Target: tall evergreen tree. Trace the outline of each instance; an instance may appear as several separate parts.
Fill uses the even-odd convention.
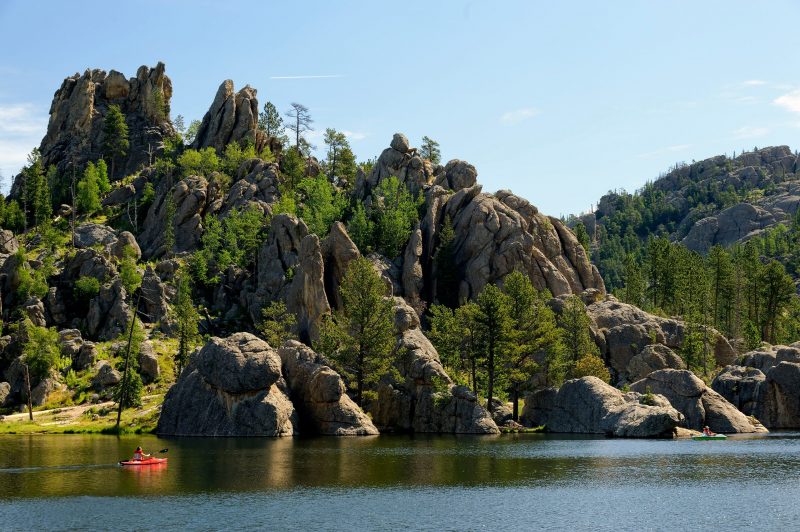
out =
[[[497,286],[490,284],[485,287],[476,300],[479,313],[477,317],[480,340],[484,356],[487,384],[487,407],[491,413],[494,407],[493,402],[496,386],[508,382],[502,378],[507,376],[502,372],[502,368],[506,365],[512,329],[512,320],[510,314],[510,302],[508,296],[501,291]]]
[[[269,137],[279,138],[279,139],[285,135],[285,129],[283,125],[283,121],[275,105],[268,101],[263,105],[263,111],[259,115],[258,125],[260,129],[264,131]]]
[[[126,155],[129,148],[128,129],[125,117],[118,105],[110,105],[104,118],[103,127],[103,153],[105,157],[111,160],[111,178],[116,177],[115,166],[117,159]]]
[[[434,165],[439,165],[441,161],[440,144],[427,136],[422,136],[422,143],[420,149],[420,154],[423,158],[427,159]]]
[[[560,326],[563,330],[563,339],[567,354],[573,365],[580,359],[590,354],[598,354],[598,349],[591,337],[590,328],[590,320],[586,312],[586,306],[578,295],[573,295],[568,297],[563,307],[562,312],[558,321]]]
[[[83,177],[78,183],[77,190],[76,204],[78,209],[85,214],[92,214],[101,209],[100,196],[100,192],[97,169],[94,163],[89,162],[84,170]]]

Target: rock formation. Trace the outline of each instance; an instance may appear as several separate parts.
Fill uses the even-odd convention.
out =
[[[322,357],[306,346],[296,341],[290,341],[278,350],[282,363],[283,373],[291,391],[290,395],[298,412],[302,430],[314,434],[344,436],[359,435],[377,435],[378,431],[370,419],[345,392],[345,386],[340,375],[333,370]]]
[[[399,379],[388,376],[378,385],[378,397],[370,409],[375,424],[383,431],[485,434],[493,434],[500,432],[489,414],[478,402],[476,396],[465,387],[455,385],[444,370],[436,350],[422,332],[416,312],[400,298],[395,298],[395,326],[398,336],[394,352]]]
[[[237,333],[227,338],[213,338],[193,357],[165,398],[157,429],[158,435],[251,436],[289,436],[296,433],[298,418],[281,374],[281,360],[277,353],[265,342],[248,333]]]
[[[528,426],[544,426],[548,432],[563,433],[601,434],[608,436],[641,438],[671,437],[683,418],[681,414],[662,399],[657,406],[641,404],[641,397],[635,394],[625,394],[595,377],[585,377],[566,381],[559,389],[547,388],[526,396],[521,421]]]
[[[662,395],[684,416],[684,427],[695,430],[701,430],[707,425],[712,431],[722,433],[747,433],[762,431],[722,396],[705,385],[699,378],[689,371],[685,370],[664,369],[651,373],[648,377],[631,384],[631,390],[641,393],[651,392]]]
[[[681,320],[662,318],[648,313],[632,305],[620,302],[612,296],[608,296],[602,300],[587,306],[587,312],[592,322],[594,337],[607,364],[616,376],[618,382],[630,382],[629,367],[634,358],[649,344],[661,344],[671,349],[679,349],[684,341],[685,325]],[[725,366],[732,363],[736,355],[729,343],[723,336],[713,329],[708,329],[714,360],[710,361],[711,365]],[[673,361],[677,368],[677,361],[670,357],[662,362]]]
[[[212,147],[221,153],[230,142],[252,143],[259,152],[266,142],[266,136],[258,127],[258,116],[259,110],[256,90],[248,85],[235,93],[233,81],[227,79],[220,85],[210,108],[203,118],[192,147],[197,148]]]
[[[50,109],[50,117],[47,132],[40,146],[43,166],[55,165],[61,175],[66,175],[73,166],[80,171],[87,162],[103,158],[103,119],[110,105],[118,105],[125,116],[128,127],[129,147],[125,156],[115,162],[113,179],[129,175],[151,162],[160,152],[163,147],[163,139],[174,134],[174,129],[169,121],[172,86],[170,78],[166,76],[164,63],[159,63],[153,68],[140,66],[135,77],[127,79],[120,72],[95,69],[66,78],[55,94]],[[12,195],[19,194],[19,184],[15,183]]]

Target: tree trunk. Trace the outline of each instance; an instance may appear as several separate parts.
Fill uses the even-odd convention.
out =
[[[495,367],[494,369],[495,340],[492,334],[489,339],[488,359],[487,363],[488,367],[487,405],[487,409],[491,415],[493,411],[493,406],[492,401],[493,397],[494,379]]]
[[[363,370],[364,364],[364,356],[363,349],[359,347],[358,361],[357,368],[357,389],[356,402],[360,408],[362,405],[364,372]]]
[[[121,386],[118,407],[118,413],[116,423],[117,432],[119,432],[119,428],[121,419],[121,414],[124,407],[125,395],[126,395],[127,377],[129,369],[130,355],[133,333],[137,314],[136,311],[140,302],[141,292],[137,298],[137,302],[133,309],[132,314],[133,314],[126,351],[125,363],[124,367],[123,376],[120,386]]]
[[[519,406],[519,394],[515,386],[512,390],[512,396],[513,408],[512,417],[513,421],[517,422],[519,418],[518,412]]]
[[[27,399],[27,404],[29,416],[30,421],[33,421],[32,406],[32,396],[30,380],[29,369],[27,363],[24,366],[24,377],[26,389]]]

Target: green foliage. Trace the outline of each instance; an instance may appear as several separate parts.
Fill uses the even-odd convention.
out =
[[[589,257],[590,251],[590,238],[585,226],[582,222],[579,222],[574,226],[573,231],[576,238],[581,245]]]
[[[192,300],[192,291],[191,276],[181,269],[176,276],[174,281],[176,292],[174,300],[170,307],[170,312],[176,323],[176,332],[179,343],[175,358],[176,373],[178,377],[188,363],[189,356],[199,339],[198,324],[200,320],[199,314]]]
[[[249,159],[256,157],[255,149],[253,145],[248,143],[243,149],[238,142],[230,142],[225,148],[221,167],[224,172],[231,176],[236,176],[241,165]]]
[[[122,378],[119,384],[113,389],[113,399],[122,406],[122,409],[133,407],[138,407],[142,406],[143,385],[141,377],[138,372],[138,362],[140,350],[145,338],[145,331],[137,320],[133,328],[133,333],[130,337],[130,349],[128,352],[128,335],[125,336],[125,342],[121,344],[119,355],[122,359],[119,363],[117,368],[122,374]],[[127,358],[127,370],[125,372],[126,360]]]
[[[298,211],[296,202],[293,193],[286,193],[281,195],[279,199],[272,207],[272,213],[274,217],[280,214],[287,214],[296,216]]]
[[[123,251],[123,257],[120,262],[119,267],[119,276],[126,291],[129,295],[134,293],[141,285],[142,281],[142,274],[138,271],[136,254],[134,248],[128,244]]]
[[[295,314],[288,311],[285,304],[281,301],[274,301],[262,309],[262,314],[263,320],[259,326],[259,332],[266,342],[275,348],[279,347],[288,340],[296,339],[295,329],[297,321]]]
[[[151,93],[151,97],[153,113],[153,118],[160,122],[166,120],[167,116],[167,111],[164,93],[160,87],[156,87]]]
[[[97,278],[90,276],[81,276],[74,284],[73,291],[76,297],[84,301],[90,300],[98,295],[100,288],[100,282]]]
[[[408,190],[395,176],[383,180],[373,192],[373,202],[372,215],[375,222],[375,242],[378,251],[391,259],[399,255],[409,236],[411,230],[418,219],[418,209],[424,200],[421,196],[414,198]]]
[[[17,272],[18,284],[17,293],[23,302],[33,295],[43,301],[49,290],[47,278],[55,272],[53,267],[54,257],[50,257],[38,268],[33,268],[26,262],[26,250],[24,246],[20,245],[16,255],[19,266]]]
[[[511,299],[495,285],[488,284],[476,298],[477,312],[476,320],[479,343],[483,352],[484,364],[486,368],[487,392],[487,403],[489,410],[493,408],[492,401],[495,396],[495,387],[500,387],[508,383],[508,375],[500,369],[508,365],[511,349],[513,321],[511,315]]]
[[[363,205],[359,202],[355,207],[353,214],[347,226],[348,233],[362,254],[366,254],[371,251],[373,246],[374,222],[368,218]]]
[[[439,143],[426,136],[422,136],[422,143],[420,149],[420,154],[423,158],[427,159],[434,165],[440,164],[441,160],[441,156]]]
[[[177,207],[174,200],[172,189],[170,189],[166,195],[165,203],[164,226],[164,244],[163,249],[167,257],[171,256],[172,254],[175,243],[175,219]]]
[[[586,312],[586,306],[578,295],[572,295],[567,298],[558,321],[560,326],[563,330],[563,339],[567,355],[573,365],[583,358],[589,355],[597,355],[599,351],[591,337],[590,328],[590,320]]]
[[[328,178],[332,183],[352,183],[356,173],[356,162],[348,141],[344,133],[339,132],[329,127],[325,132],[323,140],[328,148],[326,164],[327,168]]]
[[[111,191],[111,186],[108,174],[108,169],[106,163],[102,158],[96,163],[97,181],[100,194],[105,194]]]
[[[283,155],[280,165],[280,169],[285,179],[285,183],[289,190],[294,190],[296,186],[305,175],[305,159],[296,147],[290,147]]]
[[[181,174],[185,177],[197,175],[208,177],[214,172],[219,170],[220,166],[220,161],[213,147],[208,147],[200,150],[186,149],[178,158],[178,164],[181,169]]]
[[[115,174],[115,163],[117,159],[127,154],[129,148],[128,129],[125,118],[118,105],[110,105],[104,118],[103,125],[103,151],[104,157],[111,159],[111,172],[112,178]]]
[[[322,173],[315,177],[309,177],[299,181],[298,190],[302,196],[302,200],[299,210],[299,214],[308,227],[311,233],[315,233],[322,238],[327,235],[332,224],[340,219],[346,206],[346,198],[337,192],[332,184]]]
[[[266,219],[260,209],[253,204],[241,211],[233,210],[221,221],[215,217],[207,217],[206,222],[206,227],[201,239],[201,249],[195,252],[192,259],[192,271],[196,280],[204,284],[216,284],[219,280],[219,273],[224,272],[231,264],[247,270],[254,264],[258,247],[262,240]]]
[[[606,383],[610,383],[611,377],[608,369],[602,359],[598,356],[594,354],[590,354],[581,358],[576,362],[572,373],[575,378],[579,378],[589,376],[597,377]]]
[[[33,224],[36,226],[50,219],[52,215],[51,198],[49,184],[42,165],[41,156],[38,149],[34,149],[28,157],[28,164],[22,171],[22,199],[25,211],[30,215],[22,220],[27,223],[27,219],[32,220]]]
[[[68,358],[62,358],[58,341],[59,337],[56,329],[36,326],[27,319],[23,325],[27,337],[23,349],[23,362],[28,365],[29,370],[32,380],[44,379],[50,375],[51,371],[65,369],[72,361]]]
[[[89,162],[84,171],[83,178],[77,183],[76,206],[80,212],[91,215],[101,209],[100,196],[100,182],[97,168],[94,163]]]
[[[25,217],[22,209],[16,200],[10,200],[5,206],[3,219],[2,222],[2,226],[15,232],[16,233],[23,231],[25,224]]]
[[[285,135],[285,130],[281,116],[276,107],[271,102],[267,101],[263,107],[263,111],[259,114],[258,127],[262,130],[269,136],[281,139],[284,145],[288,140],[284,141]]]
[[[324,321],[320,333],[320,338],[313,346],[327,357],[345,378],[350,390],[354,392],[356,403],[362,406],[364,399],[374,398],[374,388],[381,377],[390,372],[392,360],[391,354],[393,342],[393,304],[386,296],[386,286],[366,258],[360,257],[350,263],[340,286],[343,307],[330,319]]]
[[[201,124],[200,119],[191,121],[183,135],[183,139],[184,143],[188,145],[193,143],[199,131]]]

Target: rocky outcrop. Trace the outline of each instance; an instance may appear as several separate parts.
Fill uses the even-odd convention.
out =
[[[330,308],[324,286],[324,263],[319,239],[316,235],[308,233],[308,229],[304,222],[291,215],[281,214],[272,219],[269,234],[259,250],[258,270],[255,293],[246,295],[246,305],[254,322],[260,321],[263,307],[273,301],[285,301],[287,309],[297,315],[298,333],[301,339],[308,341],[317,337],[322,316],[330,312]]]
[[[719,214],[699,220],[692,227],[687,235],[682,241],[685,246],[694,251],[705,253],[716,244],[727,247],[737,242],[749,239],[777,223],[776,217],[768,211],[757,206],[747,203],[741,203],[722,210]]]
[[[639,396],[625,394],[595,377],[585,377],[566,381],[559,389],[547,388],[526,396],[521,419],[526,426],[544,426],[548,432],[563,433],[599,434],[610,436],[637,438],[671,437],[683,419],[682,415],[675,409],[661,401],[657,406],[641,404]]]
[[[465,161],[455,159],[448,162],[441,173],[437,174],[434,184],[453,191],[458,191],[462,189],[474,187],[477,183],[477,171],[474,166]]]
[[[680,357],[667,347],[661,344],[652,344],[647,346],[638,354],[631,359],[627,367],[627,381],[634,382],[649,376],[652,372],[664,369],[686,369],[686,364]]]
[[[377,159],[375,164],[369,175],[357,180],[355,191],[357,198],[367,199],[375,188],[385,179],[395,177],[415,195],[421,192],[425,186],[431,183],[433,176],[432,170],[429,164],[411,148],[408,139],[402,133],[395,133],[389,147],[384,150]]]
[[[291,397],[298,412],[304,432],[325,435],[348,436],[377,435],[378,431],[370,419],[346,393],[346,388],[340,375],[333,370],[322,357],[306,346],[296,341],[290,341],[278,350],[282,363],[283,373],[291,391]]]
[[[158,435],[241,436],[288,436],[297,433],[298,419],[282,376],[280,357],[267,343],[248,333],[238,333],[226,338],[213,337],[193,358],[166,396],[157,428]]]
[[[671,349],[680,349],[685,335],[685,325],[681,320],[662,318],[648,313],[632,305],[620,302],[611,295],[587,306],[587,312],[591,320],[594,338],[600,349],[603,357],[616,376],[618,382],[629,382],[628,369],[631,362],[645,347],[651,344],[661,344]],[[709,329],[710,344],[709,349],[714,359],[710,361],[711,365],[725,366],[732,363],[737,355],[727,340],[714,329]]]
[[[149,340],[142,343],[138,356],[138,360],[139,372],[141,375],[145,384],[151,383],[157,380],[160,376],[161,372],[157,354],[152,343]]]
[[[756,417],[766,426],[771,429],[795,429],[800,428],[800,363],[788,362],[783,361],[767,370],[765,382],[761,386],[758,404],[755,413]]]
[[[138,239],[141,247],[143,258],[148,259],[166,254],[165,244],[166,224],[171,221],[174,240],[171,252],[178,253],[197,249],[203,229],[202,221],[208,207],[219,192],[218,187],[210,185],[202,176],[190,176],[176,183],[174,187],[170,187],[171,180],[167,178],[160,180],[153,203],[149,209],[142,227],[144,228]],[[170,221],[166,220],[168,210],[167,205],[169,194],[174,206],[174,218]]]
[[[9,255],[13,254],[17,252],[19,248],[19,243],[12,231],[5,229],[0,229],[0,255]]]
[[[266,135],[258,127],[258,118],[259,110],[256,90],[248,85],[235,93],[233,80],[226,80],[220,85],[210,108],[203,118],[192,147],[197,148],[212,147],[221,153],[230,142],[250,143],[254,145],[259,152],[266,143]]]
[[[83,371],[95,365],[97,358],[97,349],[94,343],[83,339],[80,331],[76,329],[62,329],[59,333],[59,344],[62,355],[72,360],[72,368],[78,371]]]
[[[357,247],[348,234],[343,223],[337,221],[332,226],[328,236],[320,243],[324,262],[324,285],[331,307],[338,309],[343,308],[339,287],[350,263],[361,255]]]
[[[120,383],[122,379],[122,374],[113,367],[109,361],[101,360],[95,365],[95,375],[92,381],[93,386],[98,390],[102,390],[109,387],[114,386]]]
[[[398,336],[394,352],[399,378],[387,375],[378,386],[378,397],[369,409],[374,422],[381,431],[486,434],[496,434],[499,430],[489,414],[478,402],[477,397],[465,387],[455,385],[445,371],[435,349],[422,332],[416,312],[400,298],[395,298],[395,326]]]
[[[707,425],[712,431],[722,433],[749,433],[761,431],[758,427],[732,404],[719,394],[706,386],[705,383],[688,370],[663,369],[652,373],[646,378],[631,384],[631,390],[641,393],[651,392],[665,396],[672,406],[681,412],[685,420],[682,426],[695,430],[700,430]]]
[[[83,248],[89,248],[97,246],[104,246],[113,242],[116,238],[115,231],[111,228],[104,225],[93,223],[85,223],[78,225],[75,229],[75,237],[74,242],[76,247]]]
[[[724,368],[715,377],[711,385],[713,390],[718,393],[746,415],[751,416],[755,415],[762,400],[763,387],[766,380],[765,374],[760,369],[731,365]]]
[[[241,210],[256,205],[265,215],[271,213],[271,205],[279,199],[279,186],[278,165],[274,163],[269,163],[257,158],[243,162],[237,173],[237,179],[221,202],[220,209],[220,214],[224,216],[232,210]]]
[[[117,71],[90,70],[66,78],[54,95],[50,110],[50,116],[47,132],[40,145],[43,167],[55,165],[60,175],[66,176],[73,164],[79,172],[88,161],[95,161],[103,157],[103,121],[110,105],[118,105],[125,116],[128,129],[129,148],[126,155],[115,161],[112,178],[117,178],[134,173],[139,168],[149,163],[163,149],[163,139],[174,134],[174,130],[169,120],[172,83],[165,73],[165,67],[162,62],[152,69],[142,65],[138,70],[136,76],[128,79]],[[11,195],[18,195],[20,183],[16,180]]]
[[[87,331],[90,336],[102,340],[111,340],[121,335],[127,330],[130,317],[130,311],[126,301],[127,294],[121,280],[118,278],[112,282],[101,286],[98,295],[91,300],[86,318]]]
[[[148,265],[145,270],[141,284],[141,306],[140,308],[143,321],[151,323],[157,323],[163,332],[171,332],[174,326],[174,321],[172,318],[169,305],[175,295],[175,288],[167,283],[163,283],[153,267]]]
[[[7,382],[0,382],[0,408],[5,407],[11,404],[11,385]]]

